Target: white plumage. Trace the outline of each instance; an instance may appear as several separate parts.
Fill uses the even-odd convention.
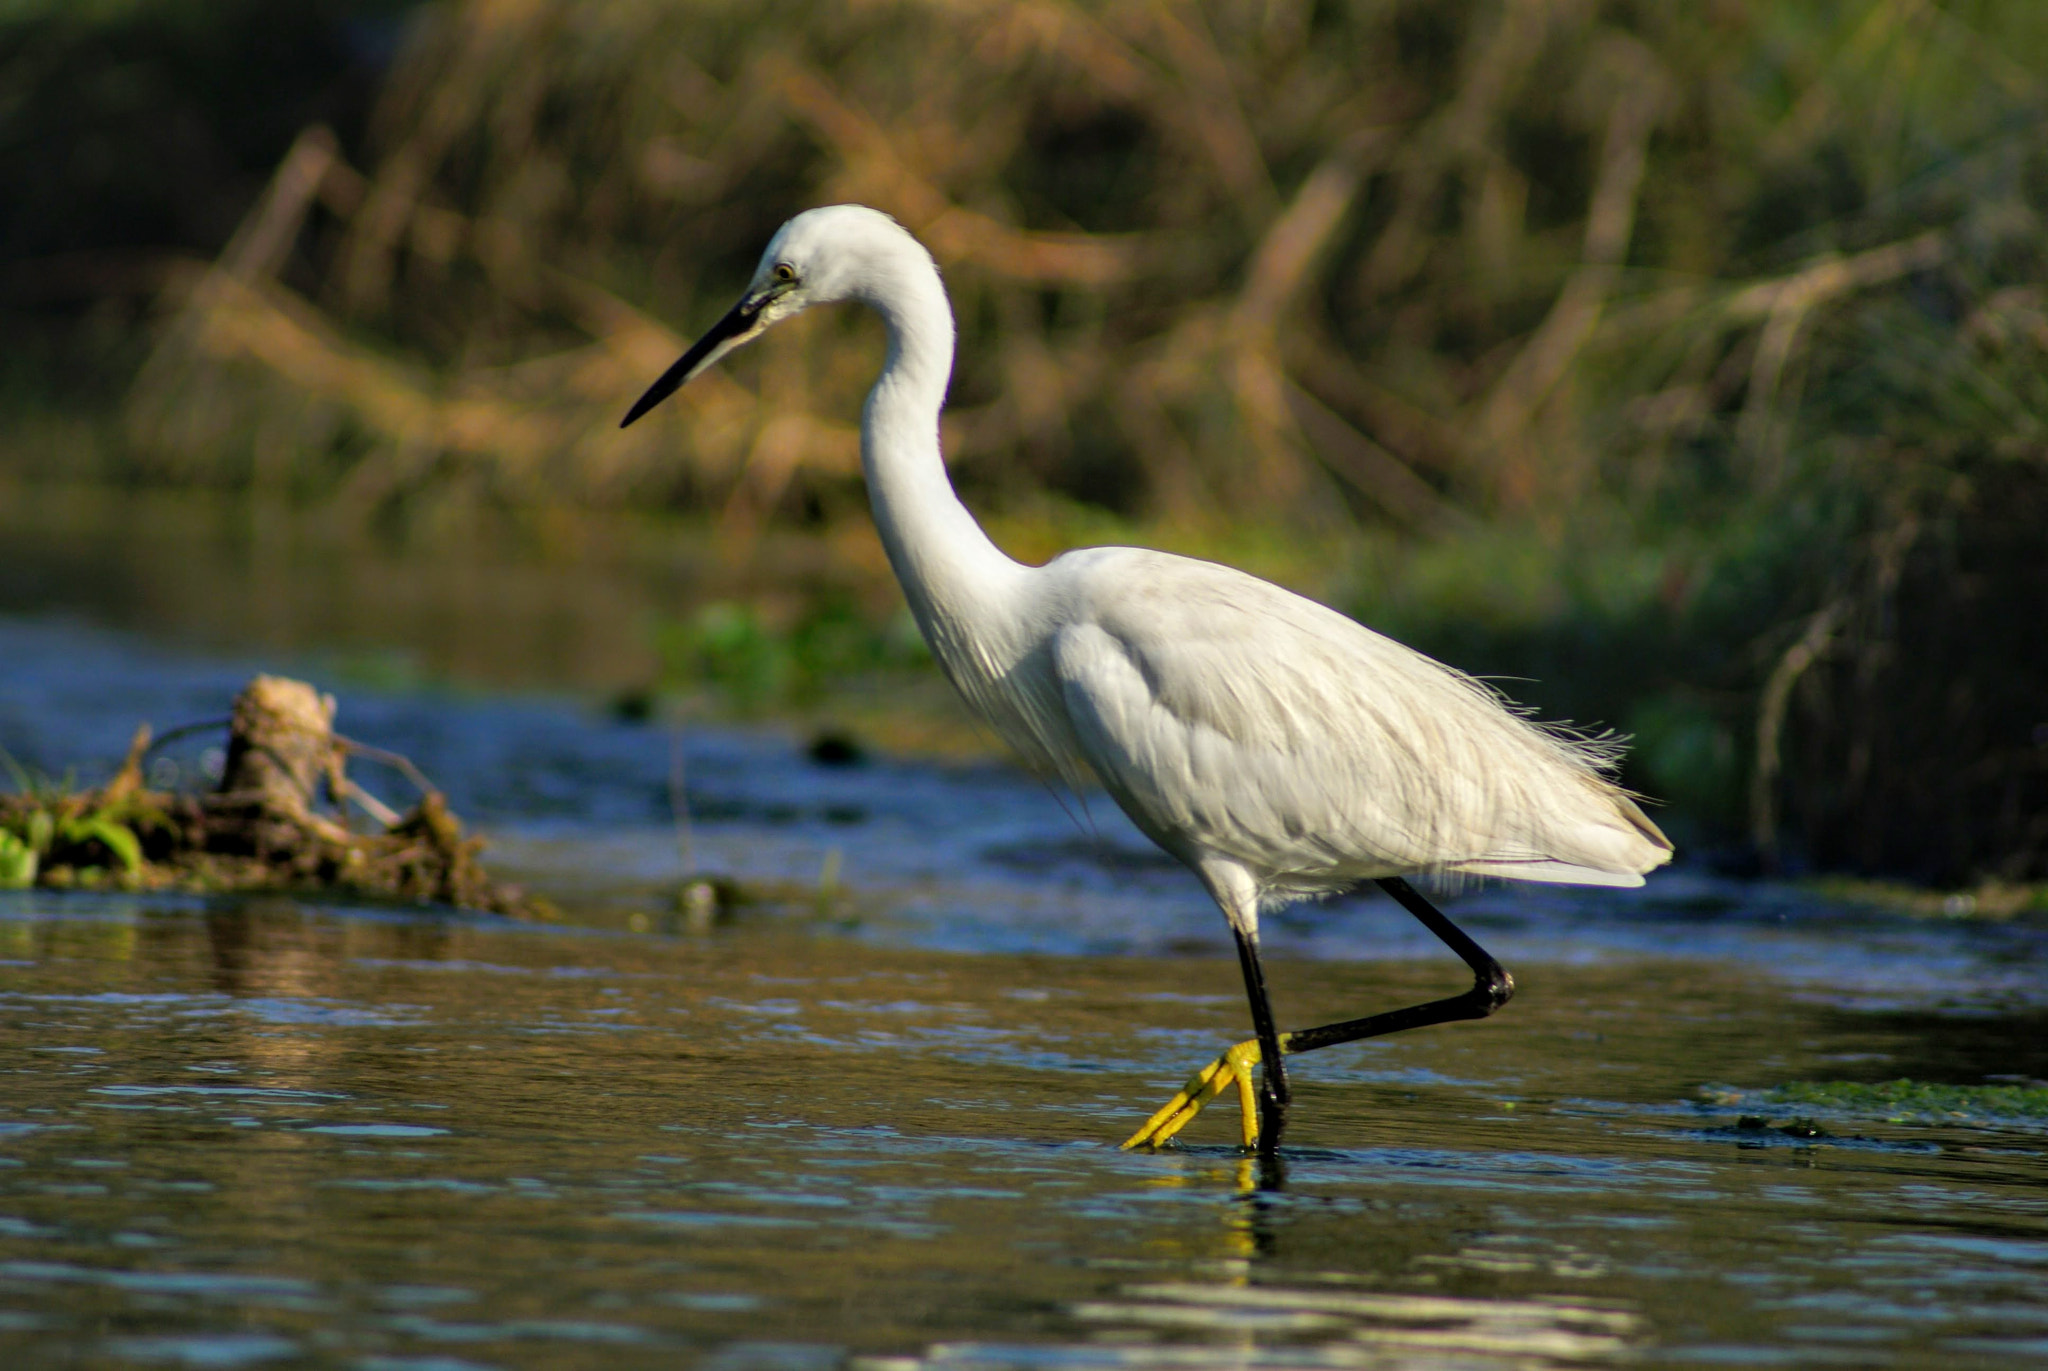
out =
[[[874,307],[888,327],[888,358],[863,413],[863,460],[877,526],[918,623],[943,669],[973,707],[1033,766],[1078,787],[1095,778],[1143,831],[1199,874],[1238,934],[1256,1021],[1265,1006],[1255,961],[1259,909],[1410,873],[1461,873],[1536,881],[1631,886],[1670,856],[1670,843],[1603,773],[1613,749],[1542,728],[1510,710],[1492,690],[1323,606],[1225,566],[1138,548],[1074,550],[1041,567],[1023,566],[998,551],[959,502],[945,473],[937,426],[953,356],[954,327],[937,268],[923,248],[888,216],[856,205],[799,214],[774,237],[743,300],[639,401],[627,424],[727,351],[809,304],[854,299]],[[1285,1044],[1262,1026],[1270,1081]]]

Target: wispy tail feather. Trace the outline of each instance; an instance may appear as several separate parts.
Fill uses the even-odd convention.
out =
[[[1645,884],[1643,876],[1635,873],[1617,872],[1551,859],[1520,860],[1502,859],[1459,863],[1446,869],[1459,873],[1541,883],[1632,888]]]

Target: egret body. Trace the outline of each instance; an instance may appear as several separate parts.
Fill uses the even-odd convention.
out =
[[[1206,1067],[1126,1145],[1162,1143],[1223,1089],[1238,1088],[1246,1146],[1276,1144],[1289,1100],[1283,1056],[1401,1029],[1491,1013],[1513,993],[1508,973],[1401,878],[1414,873],[1457,873],[1556,883],[1633,886],[1671,854],[1670,842],[1604,774],[1611,751],[1537,726],[1509,709],[1492,690],[1321,605],[1223,565],[1128,546],[1073,550],[1038,568],[1018,563],[996,548],[955,495],[941,456],[938,421],[953,361],[954,322],[935,262],[910,234],[881,212],[845,204],[801,213],[774,235],[743,298],[631,407],[628,425],[722,355],[807,306],[851,299],[875,309],[887,328],[887,358],[862,415],[862,457],[875,523],[915,619],[940,666],[967,701],[1034,769],[1076,787],[1098,781],[1144,833],[1191,868],[1218,904],[1236,937],[1256,1035]],[[1275,1028],[1258,955],[1260,910],[1370,882],[1375,880],[1472,967],[1474,987],[1446,1000],[1285,1034]]]

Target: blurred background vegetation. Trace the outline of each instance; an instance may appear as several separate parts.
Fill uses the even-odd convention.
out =
[[[1634,734],[1627,781],[1660,800],[1682,845],[1725,865],[1890,874],[1940,884],[2048,879],[2048,6],[1989,0],[1699,0],[851,0],[438,0],[16,0],[0,4],[1,495],[25,539],[90,490],[98,508],[221,509],[247,540],[314,539],[326,577],[393,545],[473,549],[487,527],[524,549],[505,585],[562,619],[607,614],[607,593],[573,569],[627,546],[666,546],[667,615],[636,625],[671,692],[710,685],[733,707],[779,708],[847,673],[916,670],[864,509],[855,423],[881,344],[873,322],[841,311],[792,324],[623,435],[623,406],[731,301],[775,226],[806,205],[856,199],[893,212],[945,266],[963,336],[945,438],[963,494],[1013,552],[1038,559],[1074,541],[1142,541],[1230,559],[1324,598],[1558,716]]]

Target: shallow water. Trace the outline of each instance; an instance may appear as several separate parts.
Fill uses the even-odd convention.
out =
[[[1033,1367],[1537,1367],[1635,1360],[1678,1365],[1997,1366],[2048,1360],[2048,1126],[1993,1117],[1916,1121],[1778,1110],[1755,1093],[1788,1081],[2048,1077],[2047,937],[2037,926],[1915,921],[1677,872],[1636,893],[1492,890],[1456,896],[1448,910],[1515,971],[1522,993],[1503,1015],[1302,1058],[1289,1143],[1276,1168],[1239,1158],[1228,1112],[1212,1109],[1175,1152],[1133,1156],[1114,1147],[1194,1066],[1245,1030],[1237,974],[1213,909],[1097,800],[1080,815],[1001,767],[817,766],[778,733],[692,732],[682,739],[691,858],[775,895],[695,932],[672,902],[685,865],[670,804],[671,738],[546,700],[343,693],[342,729],[413,755],[494,833],[497,857],[565,905],[555,926],[284,897],[228,900],[0,893],[0,1365],[347,1368],[703,1366],[719,1371]],[[218,713],[247,665],[189,660],[71,625],[0,621],[0,744],[45,766],[115,753],[138,716],[168,724]],[[1273,928],[1275,998],[1287,1023],[1319,1022],[1455,990],[1462,968],[1383,899],[1293,913]]]

